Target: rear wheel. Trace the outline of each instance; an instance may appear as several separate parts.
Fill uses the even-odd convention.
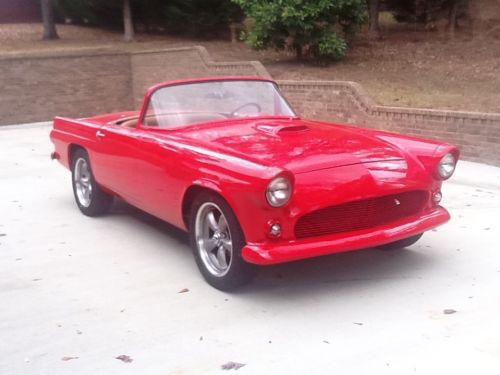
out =
[[[244,261],[241,255],[241,250],[245,244],[243,233],[233,212],[227,203],[220,197],[214,194],[202,193],[195,198],[191,208],[189,231],[191,244],[197,265],[206,281],[215,288],[222,290],[230,290],[249,282],[256,275],[257,267]]]
[[[108,211],[113,201],[113,197],[105,192],[97,185],[92,172],[88,155],[86,151],[82,149],[79,149],[74,152],[72,159],[72,183],[75,200],[81,212],[88,216],[98,216]]]
[[[384,250],[395,250],[404,248],[412,245],[415,243],[422,237],[423,233],[410,237],[397,241],[376,247],[377,249]]]

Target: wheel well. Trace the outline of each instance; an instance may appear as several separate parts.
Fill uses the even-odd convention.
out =
[[[196,185],[191,185],[187,190],[184,195],[182,203],[182,215],[185,226],[189,229],[189,216],[192,204],[195,198],[200,194],[204,192],[216,195],[224,199],[218,192],[212,189]]]
[[[68,163],[70,168],[71,168],[73,159],[73,157],[76,151],[80,149],[85,150],[82,146],[75,144],[70,144],[68,148]]]

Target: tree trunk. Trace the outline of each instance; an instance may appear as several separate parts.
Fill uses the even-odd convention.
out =
[[[133,24],[131,7],[130,0],[124,0],[123,3],[123,13],[124,35],[124,40],[128,42],[130,42],[134,40],[134,28]]]
[[[48,40],[59,39],[56,28],[55,24],[53,8],[51,0],[41,0],[41,5],[43,24],[43,39]]]
[[[480,36],[482,32],[481,27],[479,7],[478,1],[476,0],[470,0],[467,2],[468,8],[468,14],[470,31],[472,35],[474,38]]]
[[[369,16],[369,33],[370,37],[375,38],[379,36],[380,29],[379,28],[379,16],[380,0],[367,0],[368,4]]]
[[[294,47],[296,56],[296,60],[299,61],[303,61],[304,59],[303,49],[301,45],[295,44]]]
[[[229,26],[231,43],[236,43],[238,40],[237,29],[237,25],[235,22],[231,22]]]
[[[458,8],[458,0],[453,0],[450,6],[448,24],[448,31],[451,38],[454,38],[455,34],[456,25]]]

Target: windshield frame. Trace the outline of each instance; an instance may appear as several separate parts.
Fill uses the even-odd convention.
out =
[[[208,77],[192,79],[180,80],[165,82],[150,87],[147,91],[144,98],[143,105],[140,111],[138,125],[136,127],[147,130],[175,130],[205,123],[222,122],[240,120],[246,119],[246,120],[262,118],[277,118],[298,119],[299,117],[286,98],[282,94],[278,84],[274,81],[270,79],[254,76],[228,76],[221,76],[217,77]],[[251,116],[247,116],[230,118],[210,121],[205,121],[193,123],[188,123],[184,125],[170,128],[153,126],[149,126],[143,123],[148,110],[152,97],[156,91],[169,87],[184,85],[200,84],[214,82],[223,82],[225,81],[246,81],[267,82],[272,84],[276,90],[277,93],[293,114],[292,116],[288,115],[273,115]]]

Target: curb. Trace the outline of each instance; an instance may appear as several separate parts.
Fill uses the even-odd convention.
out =
[[[26,123],[22,124],[18,124],[0,125],[0,131],[4,130],[23,129],[28,129],[44,127],[48,127],[52,126],[52,121],[44,121],[42,122]]]

